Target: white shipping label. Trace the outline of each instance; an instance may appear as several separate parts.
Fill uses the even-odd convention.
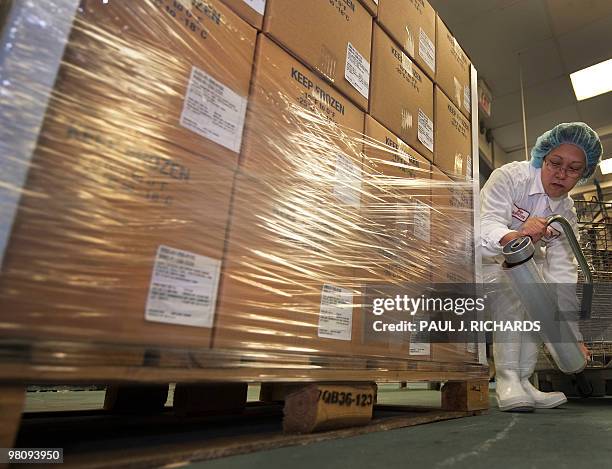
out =
[[[414,235],[418,238],[427,243],[431,242],[430,241],[430,222],[431,218],[430,213],[430,207],[426,204],[422,202],[417,200],[415,205],[414,220]]]
[[[145,313],[145,319],[150,321],[199,327],[212,327],[215,312],[216,300],[221,268],[221,261],[189,252],[165,246],[159,246],[154,264]]]
[[[336,159],[335,181],[334,190],[334,195],[345,204],[355,207],[360,207],[361,189],[361,175],[360,168],[347,157],[343,155],[339,154]]]
[[[235,152],[239,152],[241,144],[247,104],[247,99],[239,95],[197,67],[193,67],[180,120],[182,126]]]
[[[353,295],[351,290],[328,284],[322,286],[318,331],[318,337],[340,340],[351,340],[352,328]]]
[[[410,347],[408,351],[408,355],[431,355],[431,344],[426,340],[429,340],[429,333],[425,332],[426,333],[420,332],[411,334],[410,339]]]
[[[419,108],[418,119],[418,140],[429,150],[433,152],[434,146],[434,126],[432,120]]]
[[[464,85],[464,96],[463,105],[465,110],[469,112],[470,112],[471,102],[471,95],[470,88],[468,85]]]
[[[475,342],[471,342],[466,344],[466,348],[468,353],[476,353],[477,349],[477,345]]]
[[[264,15],[266,3],[266,0],[243,0],[243,1],[260,15]]]
[[[349,41],[347,47],[347,54],[345,70],[345,77],[359,93],[367,99],[369,96],[370,64],[353,46]]]
[[[419,54],[424,61],[430,68],[431,70],[435,72],[436,63],[435,60],[435,46],[434,42],[433,42],[422,28],[420,28],[419,39]]]
[[[415,56],[414,51],[414,38],[412,33],[408,26],[405,27],[406,33],[406,39],[404,43],[404,49],[413,57]]]
[[[401,56],[402,54],[402,60],[401,65],[404,70],[412,77],[413,75],[413,64],[409,57],[405,54],[402,51]]]

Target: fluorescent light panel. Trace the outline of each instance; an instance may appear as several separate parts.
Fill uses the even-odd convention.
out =
[[[599,168],[604,175],[612,173],[612,158],[608,158],[600,162]]]
[[[608,60],[570,74],[570,78],[572,83],[577,100],[579,101],[612,91],[612,58]]]

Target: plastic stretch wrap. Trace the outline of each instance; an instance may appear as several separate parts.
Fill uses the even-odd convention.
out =
[[[44,341],[69,341],[95,351],[98,342],[120,351],[122,346],[157,350],[156,363],[163,367],[164,351],[187,349],[228,355],[243,367],[273,362],[314,363],[313,357],[344,357],[349,368],[361,367],[367,358],[477,363],[477,354],[465,344],[434,344],[416,353],[409,334],[366,338],[364,292],[368,287],[473,281],[472,181],[452,181],[302,64],[253,29],[217,0],[80,1],[15,2],[4,20],[0,69],[1,232],[0,329],[4,342],[30,344],[30,355],[41,363],[59,359],[39,345]],[[132,357],[111,355],[116,363],[131,363]]]

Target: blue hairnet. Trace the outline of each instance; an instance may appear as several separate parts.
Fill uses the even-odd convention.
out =
[[[601,158],[603,150],[600,140],[596,132],[583,122],[575,122],[571,123],[563,123],[559,124],[552,129],[542,134],[536,141],[535,145],[531,151],[531,164],[537,168],[541,168],[544,157],[561,144],[572,144],[582,149],[586,157],[587,167],[582,177],[583,179],[587,179],[593,175]]]

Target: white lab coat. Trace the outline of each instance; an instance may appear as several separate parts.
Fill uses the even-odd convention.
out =
[[[541,169],[535,168],[527,161],[509,163],[495,170],[481,190],[481,242],[483,250],[483,263],[502,262],[500,239],[511,231],[518,231],[528,217],[547,217],[553,214],[559,214],[567,218],[578,238],[577,218],[572,199],[568,195],[558,198],[551,198],[546,194],[541,181]],[[552,223],[553,234],[544,238],[536,244],[535,262],[540,265],[543,276],[548,283],[569,284],[577,284],[577,264],[567,238],[558,224]],[[559,298],[561,310],[578,312],[579,306],[575,293]],[[575,323],[571,325],[579,340],[581,338]]]

